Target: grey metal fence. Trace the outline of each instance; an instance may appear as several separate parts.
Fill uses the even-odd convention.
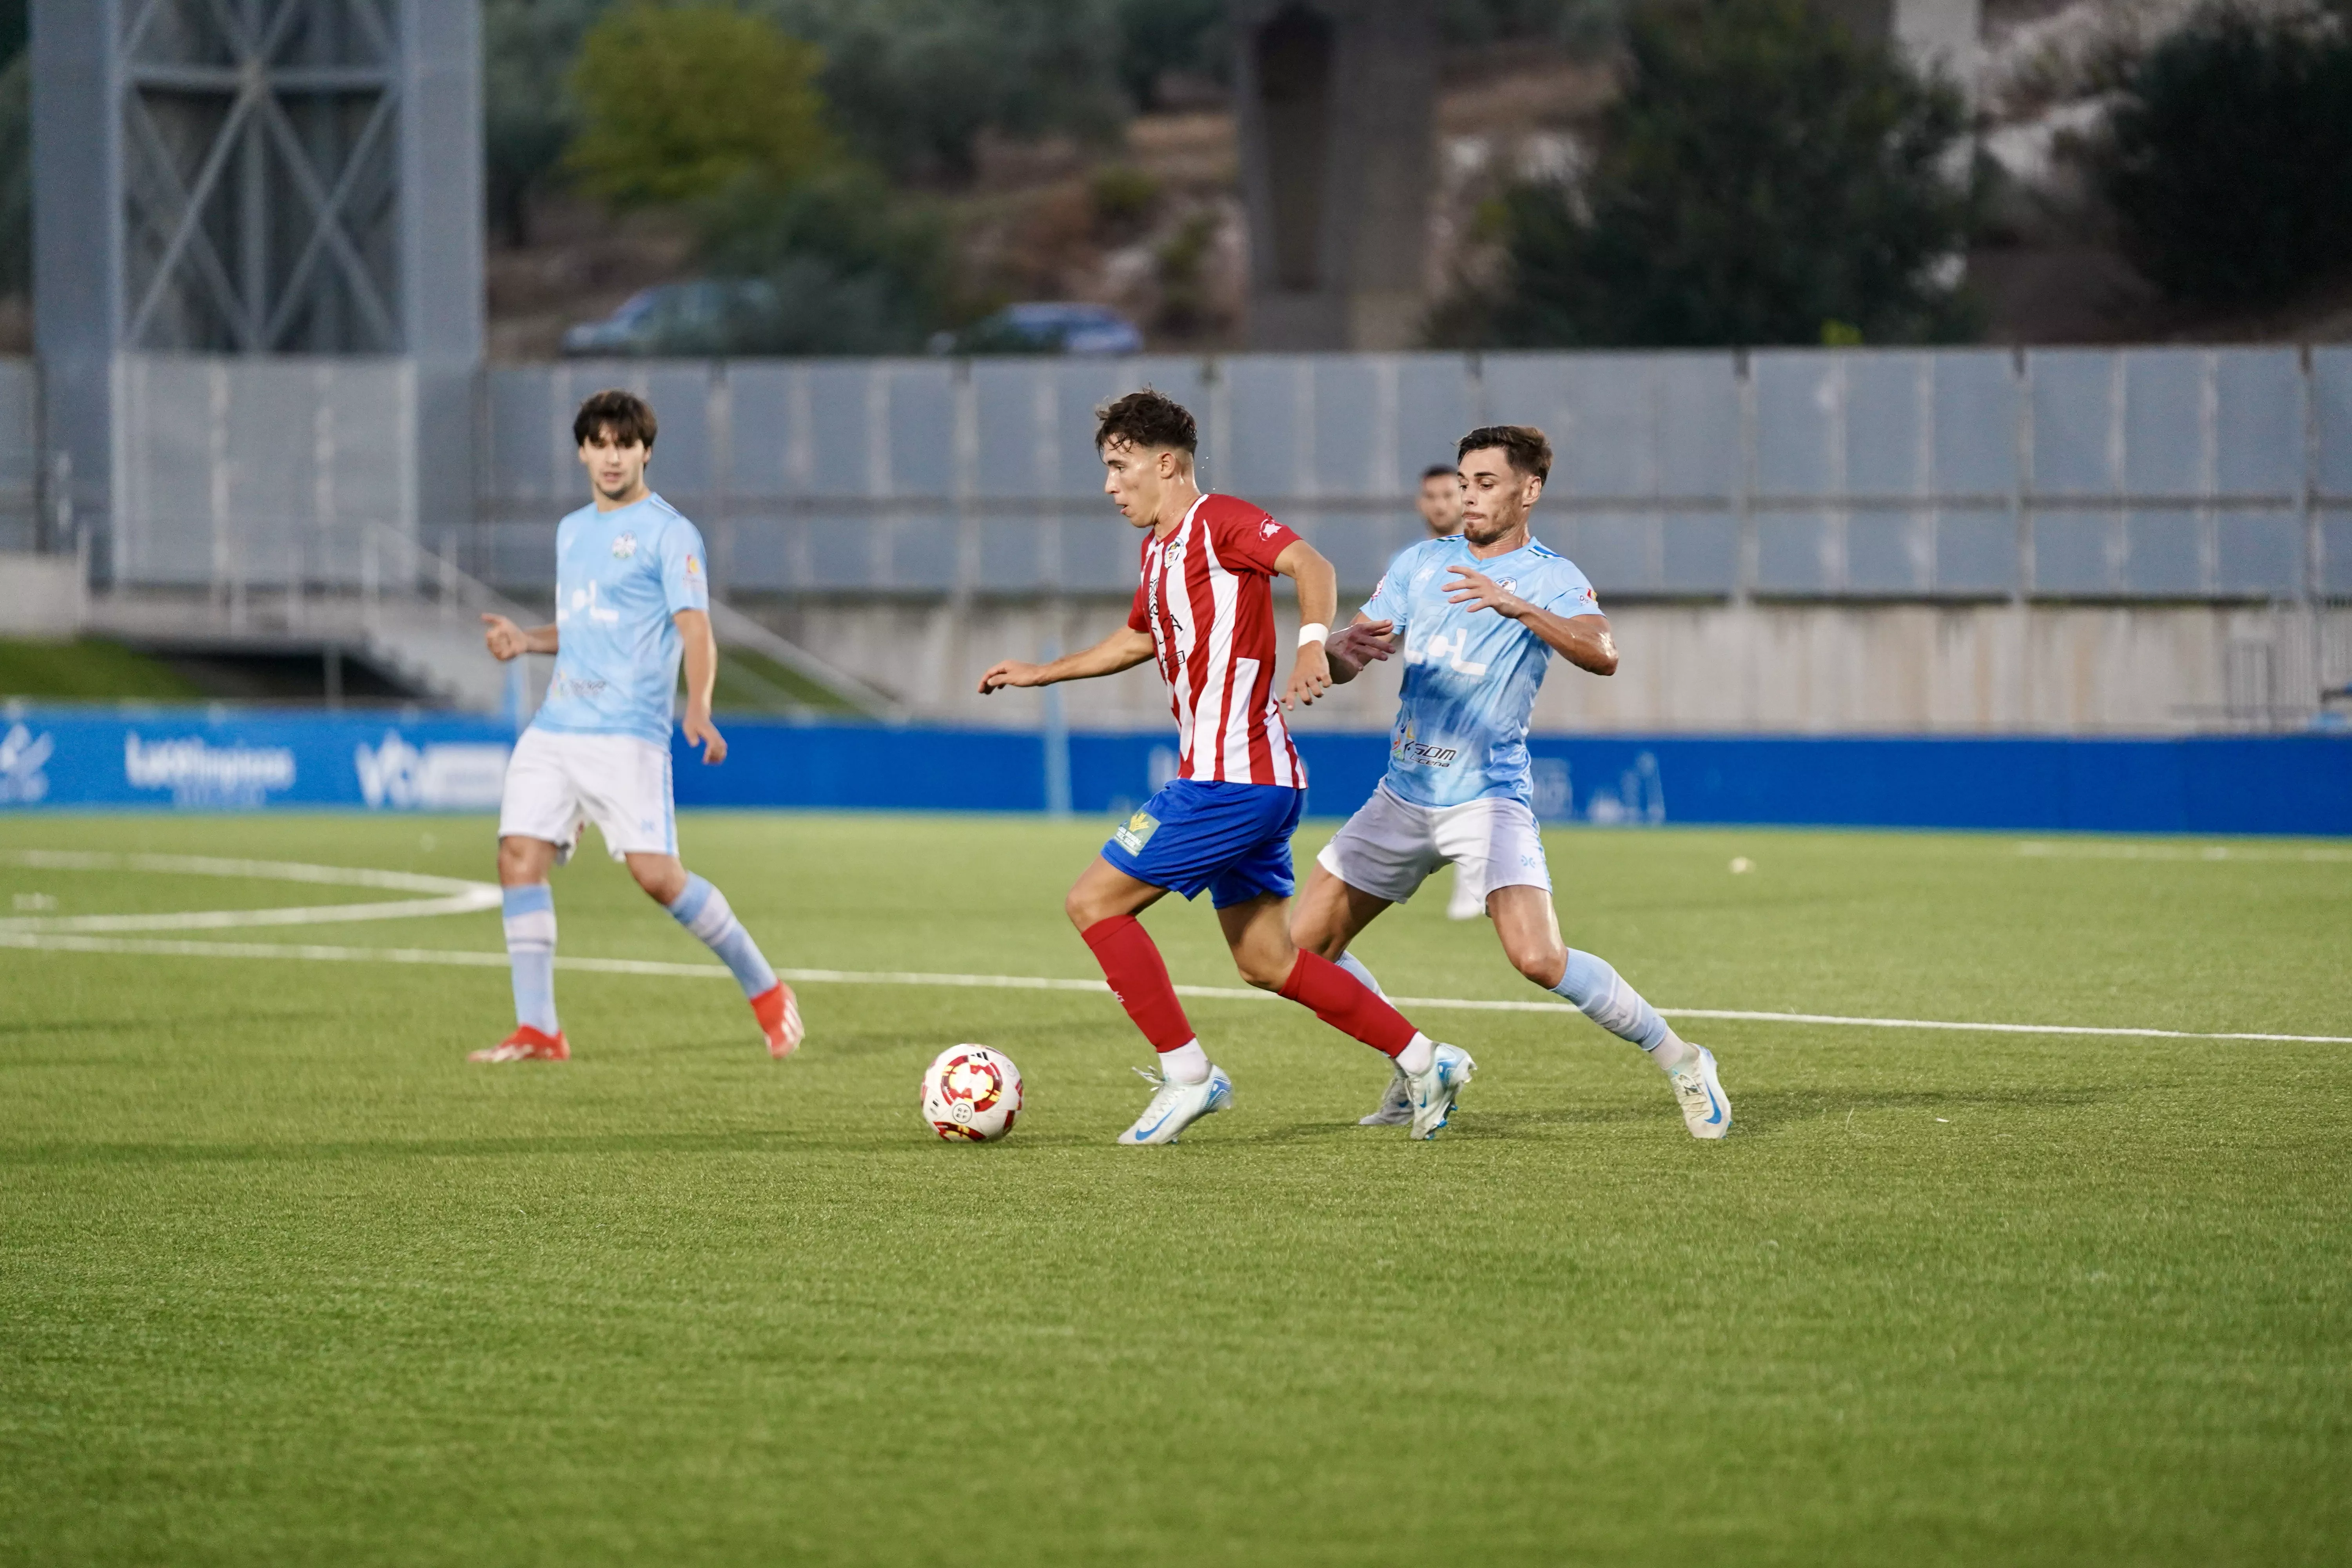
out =
[[[730,591],[918,595],[1124,593],[1135,542],[1101,498],[1090,411],[1104,399],[1149,382],[1182,399],[1202,416],[1204,479],[1265,505],[1315,540],[1359,592],[1419,530],[1407,500],[1421,470],[1479,422],[1533,422],[1550,432],[1559,455],[1538,528],[1613,597],[2304,599],[2352,597],[2352,348],[1422,355],[578,363],[487,370],[478,384],[474,516],[425,515],[414,479],[423,455],[407,361],[137,356],[118,365],[112,569],[126,583],[355,579],[371,529],[459,542],[474,573],[516,589],[549,580],[554,521],[583,494],[568,426],[580,397],[611,384],[645,392],[662,416],[655,482],[702,524]],[[0,549],[69,539],[73,522],[38,510],[68,489],[42,466],[38,381],[29,362],[0,362]]]
[[[488,371],[483,391],[477,570],[509,584],[546,577],[553,521],[583,494],[568,425],[578,400],[599,386],[627,385],[650,397],[662,418],[656,485],[703,524],[723,580],[740,590],[911,595],[1124,592],[1134,543],[1099,496],[1090,410],[1103,399],[1148,382],[1185,401],[1202,418],[1204,481],[1264,504],[1315,540],[1353,590],[1370,586],[1389,555],[1418,534],[1407,500],[1420,470],[1480,422],[1536,423],[1559,453],[1539,531],[1616,597],[2293,599],[2352,595],[2352,349],[1692,353],[1255,356],[1197,359],[575,363]]]

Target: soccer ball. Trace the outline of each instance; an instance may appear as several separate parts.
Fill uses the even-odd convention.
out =
[[[978,1045],[959,1044],[940,1053],[927,1068],[921,1081],[921,1117],[941,1140],[983,1142],[999,1140],[1011,1131],[1023,1102],[1022,1079],[1015,1065],[1003,1054]]]

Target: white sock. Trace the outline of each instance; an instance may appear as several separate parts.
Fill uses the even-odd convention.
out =
[[[1385,993],[1372,972],[1351,952],[1343,952],[1334,963],[1355,977],[1364,985],[1377,995],[1385,997]]]
[[[1158,1054],[1158,1062],[1164,1079],[1171,1083],[1190,1086],[1205,1082],[1211,1075],[1212,1064],[1196,1038],[1173,1050]]]
[[[1416,1032],[1412,1041],[1395,1058],[1397,1065],[1409,1075],[1419,1075],[1429,1071],[1434,1061],[1434,1043],[1426,1035]]]

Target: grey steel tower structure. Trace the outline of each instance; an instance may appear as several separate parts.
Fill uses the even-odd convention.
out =
[[[43,368],[52,472],[69,462],[75,512],[103,532],[121,473],[122,362],[144,356],[369,356],[401,361],[410,372],[415,516],[457,520],[470,511],[471,388],[483,341],[480,38],[477,0],[35,0],[32,8],[36,339]]]

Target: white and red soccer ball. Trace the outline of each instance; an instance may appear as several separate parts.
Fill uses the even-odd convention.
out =
[[[925,1071],[921,1084],[921,1112],[924,1120],[942,1141],[987,1142],[1000,1139],[1011,1131],[1023,1102],[1022,1080],[1016,1066],[1003,1054],[978,1045],[960,1044],[942,1051]]]

